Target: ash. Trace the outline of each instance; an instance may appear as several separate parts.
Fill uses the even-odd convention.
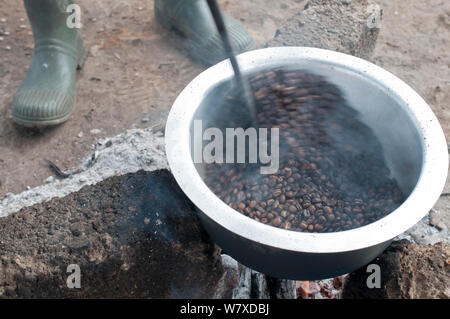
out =
[[[102,139],[96,142],[92,147],[91,152],[79,166],[65,172],[69,177],[65,179],[56,179],[52,176],[46,179],[45,184],[18,194],[8,194],[0,203],[0,217],[5,217],[26,207],[45,202],[58,197],[63,197],[79,190],[86,185],[94,185],[112,176],[118,176],[130,173],[134,173],[140,170],[149,171],[154,171],[160,169],[168,169],[164,146],[164,138],[161,132],[154,133],[151,128],[147,129],[132,129],[110,139]]]

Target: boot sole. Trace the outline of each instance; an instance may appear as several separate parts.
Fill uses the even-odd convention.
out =
[[[23,127],[32,128],[44,127],[55,126],[61,124],[65,122],[69,119],[73,112],[70,113],[62,117],[56,119],[39,121],[35,120],[28,120],[20,118],[13,116],[13,121]]]

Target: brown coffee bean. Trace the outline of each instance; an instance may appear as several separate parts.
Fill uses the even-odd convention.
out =
[[[285,168],[286,173],[286,177],[289,178],[290,178],[291,175],[292,177],[292,169],[288,168]]]
[[[403,200],[403,196],[396,183],[388,177],[390,173],[383,160],[382,151],[372,131],[359,120],[355,111],[349,107],[340,90],[326,79],[301,70],[287,70],[282,67],[275,70],[263,71],[249,76],[258,110],[258,120],[261,125],[269,127],[280,128],[280,145],[282,150],[280,160],[280,169],[274,174],[265,177],[257,173],[258,167],[254,165],[221,166],[217,164],[205,165],[206,176],[205,181],[220,198],[231,207],[258,221],[263,221],[284,228],[290,223],[293,230],[322,232],[341,231],[369,224],[387,215],[398,207]],[[227,119],[223,117],[223,126],[228,125]],[[361,154],[361,158],[355,159],[355,152]],[[230,102],[234,99],[230,93]]]
[[[286,197],[291,198],[293,198],[295,196],[294,193],[295,192],[290,191],[286,193]]]
[[[276,227],[279,227],[282,223],[282,221],[280,217],[276,217],[276,218],[272,220],[272,225]]]

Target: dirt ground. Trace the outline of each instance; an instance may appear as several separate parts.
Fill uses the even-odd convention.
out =
[[[153,1],[131,0],[127,1],[115,0],[90,1],[80,0],[83,12],[82,20],[85,43],[90,53],[84,68],[77,76],[77,107],[70,121],[59,127],[39,132],[22,129],[11,122],[11,104],[14,93],[26,73],[33,47],[31,31],[22,5],[11,6],[7,1],[0,1],[0,19],[7,19],[0,23],[0,36],[4,38],[0,43],[0,197],[9,192],[16,193],[41,184],[51,173],[42,159],[46,157],[64,168],[69,168],[79,163],[87,153],[96,138],[116,135],[131,127],[154,126],[164,121],[175,98],[188,83],[205,68],[192,62],[183,51],[183,44],[179,37],[167,31],[154,20]],[[267,7],[264,0],[234,1],[220,1],[224,9],[247,25],[260,46],[272,38],[276,31],[276,26],[302,8],[305,2],[290,0],[279,0],[276,6]]]
[[[185,52],[179,38],[164,29],[155,21],[153,13],[153,1],[129,0],[105,0],[96,2],[80,0],[84,15],[82,17],[84,38],[90,54],[83,70],[78,74],[77,87],[77,107],[70,121],[58,127],[41,131],[25,130],[12,123],[10,107],[13,95],[24,76],[32,53],[33,43],[29,25],[22,5],[12,5],[5,1],[0,1],[0,198],[9,192],[16,193],[41,184],[52,173],[42,159],[46,157],[66,169],[78,164],[87,153],[96,138],[116,135],[129,128],[153,126],[164,122],[172,103],[178,94],[203,68],[191,61]],[[450,112],[447,104],[450,99],[450,2],[443,0],[433,0],[425,2],[419,0],[403,1],[378,0],[384,11],[384,21],[373,59],[375,63],[389,70],[407,82],[425,98],[437,115],[448,138],[450,138]],[[274,36],[277,26],[303,8],[306,1],[296,0],[280,0],[267,7],[267,0],[221,0],[221,4],[226,11],[242,21],[249,29],[260,47]]]

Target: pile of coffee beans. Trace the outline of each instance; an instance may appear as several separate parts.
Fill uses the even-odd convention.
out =
[[[390,172],[386,165],[380,144],[369,127],[359,120],[357,111],[349,106],[338,88],[321,77],[301,70],[280,68],[255,74],[249,78],[257,107],[259,126],[267,128],[278,127],[280,135],[280,169],[273,175],[261,175],[258,164],[210,164],[205,167],[205,182],[225,203],[241,213],[262,223],[290,230],[306,232],[332,232],[343,231],[367,225],[385,216],[397,208],[403,202],[404,197],[395,180],[389,177]]]

